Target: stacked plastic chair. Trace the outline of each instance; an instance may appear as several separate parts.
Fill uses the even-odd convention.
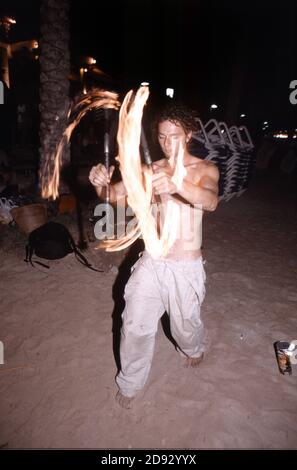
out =
[[[227,201],[235,196],[239,196],[247,189],[253,170],[255,163],[254,147],[249,132],[245,126],[233,126],[229,128],[224,122],[218,122],[214,119],[210,119],[205,125],[197,118],[198,130],[193,136],[190,151],[192,154],[213,162],[218,166],[220,172],[219,191],[220,200]]]

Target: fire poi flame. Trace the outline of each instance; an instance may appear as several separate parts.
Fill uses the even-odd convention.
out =
[[[134,212],[138,222],[134,229],[124,236],[116,240],[106,240],[101,244],[108,251],[118,251],[130,246],[142,233],[146,249],[155,259],[166,255],[176,239],[179,228],[180,219],[179,216],[179,206],[171,200],[167,201],[164,223],[159,237],[156,220],[153,214],[152,205],[152,171],[149,167],[142,169],[139,150],[141,131],[141,123],[143,108],[149,96],[149,90],[147,86],[142,86],[138,90],[133,100],[131,100],[133,92],[131,90],[126,96],[120,110],[118,136],[120,170],[122,177],[128,196],[128,203]],[[176,162],[170,161],[171,167],[176,163],[172,180],[180,187],[186,172],[183,163],[184,148],[179,148],[178,154]]]
[[[43,198],[48,198],[52,197],[55,200],[59,195],[59,189],[60,175],[62,160],[62,155],[64,147],[69,143],[72,133],[79,123],[81,119],[85,116],[87,112],[93,109],[104,108],[110,108],[117,109],[121,106],[118,100],[118,95],[115,93],[97,89],[92,91],[91,91],[73,107],[68,111],[68,118],[73,111],[78,111],[76,118],[68,126],[64,132],[54,153],[50,153],[47,157],[41,177],[41,193]],[[53,164],[53,172],[52,169],[52,162]],[[56,122],[52,125],[55,126]]]
[[[152,169],[148,167],[142,168],[139,149],[141,132],[141,124],[143,109],[149,95],[149,90],[147,86],[141,86],[132,100],[133,90],[127,93],[120,110],[118,136],[119,154],[118,158],[123,181],[128,195],[128,203],[136,216],[137,224],[128,234],[115,240],[104,240],[101,245],[108,251],[119,251],[129,246],[142,234],[147,251],[155,258],[161,257],[166,255],[176,239],[179,229],[180,219],[179,206],[171,200],[167,201],[165,216],[161,233],[159,236],[156,220],[153,213],[152,198]],[[90,92],[68,112],[80,110],[75,119],[68,126],[64,132],[54,155],[50,154],[47,159],[44,171],[42,175],[42,197],[56,199],[59,194],[58,190],[59,186],[62,153],[65,145],[69,143],[72,133],[83,117],[90,109],[107,108],[119,109],[120,105],[117,94],[103,90],[95,90]],[[180,147],[178,153],[176,161],[170,160],[169,164],[175,169],[172,179],[179,188],[187,171],[183,165],[184,149]],[[54,170],[51,175],[50,167],[54,160]]]

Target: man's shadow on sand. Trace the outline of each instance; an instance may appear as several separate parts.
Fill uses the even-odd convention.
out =
[[[114,302],[114,307],[112,315],[113,348],[114,357],[118,371],[121,369],[120,356],[120,343],[122,320],[121,316],[125,307],[124,292],[125,286],[128,282],[133,264],[139,259],[139,256],[144,249],[144,245],[142,240],[137,240],[131,247],[122,263],[119,267],[119,271],[112,290],[112,294]],[[161,319],[161,323],[166,336],[173,344],[176,348],[177,345],[171,334],[170,329],[169,318],[166,312],[165,312]]]

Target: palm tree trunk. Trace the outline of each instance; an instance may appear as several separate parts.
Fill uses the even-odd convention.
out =
[[[67,127],[67,112],[69,108],[69,85],[70,63],[69,40],[69,4],[68,0],[42,0],[41,9],[40,72],[40,174],[42,174],[49,154],[53,156],[58,142],[64,129]],[[70,162],[70,149],[69,145],[65,150],[62,157],[62,166]],[[60,193],[67,192],[67,187],[63,181],[60,185]]]

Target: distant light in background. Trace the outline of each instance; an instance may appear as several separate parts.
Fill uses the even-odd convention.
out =
[[[83,56],[82,62],[86,64],[87,65],[92,65],[96,64],[96,59],[92,58],[94,57],[85,56],[84,58]]]
[[[149,82],[142,82],[140,86],[149,86]]]
[[[84,76],[85,72],[87,72],[87,69],[83,67],[82,67],[79,69],[81,82],[82,86],[82,90],[83,94],[87,94],[87,92]]]
[[[10,17],[4,15],[4,16],[0,18],[0,27],[1,25],[4,29],[6,33],[8,33],[12,24],[16,24],[16,20],[14,18]]]
[[[166,88],[166,96],[171,97],[169,98],[173,98],[174,94],[174,89],[172,88]]]
[[[215,104],[212,104],[210,108],[212,109],[216,109],[219,107]]]
[[[7,18],[7,22],[11,24],[16,24],[16,20],[14,18],[8,17]]]
[[[278,131],[274,134],[273,135],[274,138],[283,139],[287,139],[288,137],[288,133],[285,129],[285,131]]]
[[[269,121],[264,121],[263,124],[262,130],[267,131],[269,127],[268,122]]]
[[[241,114],[240,117],[243,118],[247,116],[245,114]]]
[[[90,56],[83,56],[81,59],[81,65],[80,70],[79,68],[81,82],[82,86],[82,90],[83,94],[87,94],[87,86],[85,78],[85,73],[87,73],[90,69],[90,71],[94,68],[90,66],[92,66],[96,64],[97,63],[96,59]]]
[[[4,34],[4,42],[0,41],[0,58],[1,74],[1,78],[5,83],[8,89],[10,88],[9,65],[9,60],[12,54],[12,48],[15,44],[11,44],[9,40],[9,36],[11,25],[16,24],[15,19],[7,16],[2,16],[0,19],[0,28]]]

